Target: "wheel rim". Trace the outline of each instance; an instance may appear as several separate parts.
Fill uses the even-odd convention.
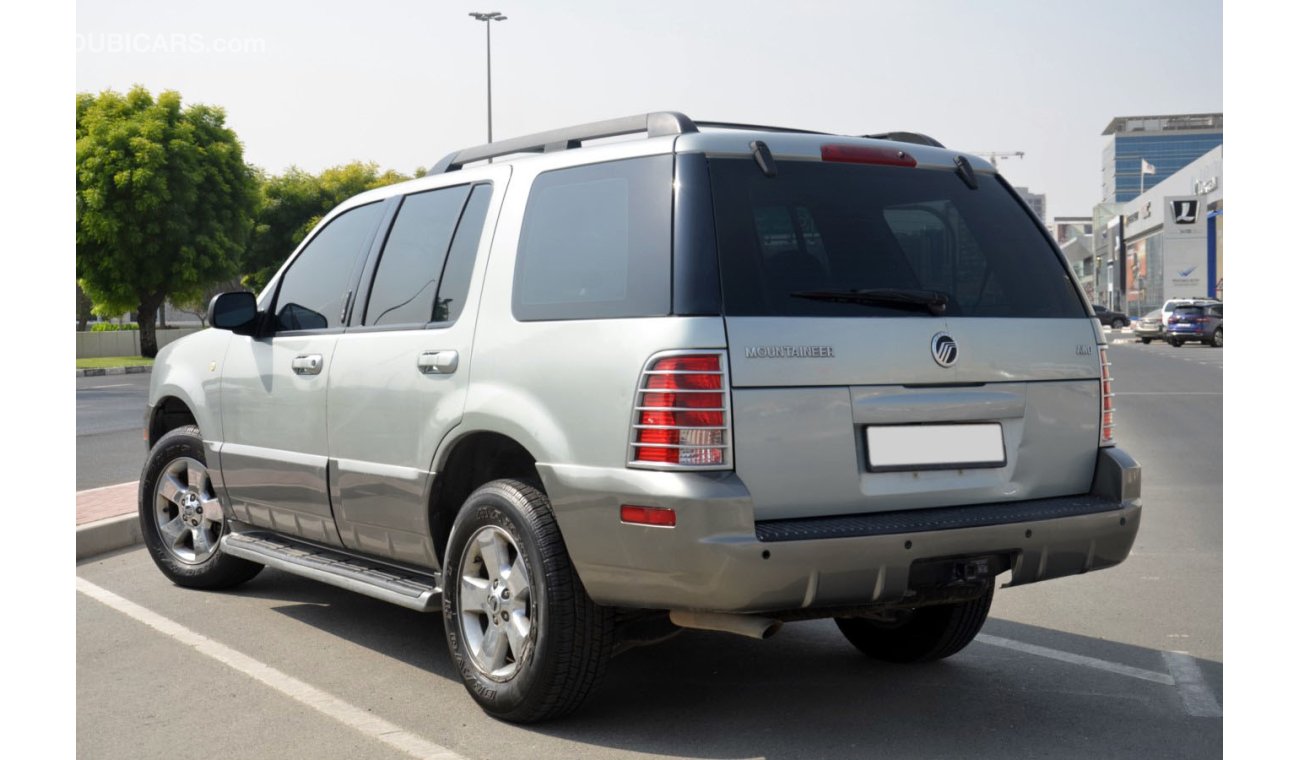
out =
[[[457,608],[462,636],[471,661],[480,672],[493,680],[504,681],[513,677],[526,662],[532,650],[533,614],[530,578],[520,550],[509,534],[497,526],[485,526],[477,531],[466,544],[461,560]]]
[[[1221,347],[1223,344],[1223,335],[1221,331],[1216,331],[1213,337],[1213,342],[1216,347]]]
[[[194,565],[203,563],[216,552],[224,524],[222,507],[215,494],[209,473],[204,464],[192,458],[182,457],[170,462],[160,476],[154,490],[154,516],[162,544],[171,555],[183,563]]]

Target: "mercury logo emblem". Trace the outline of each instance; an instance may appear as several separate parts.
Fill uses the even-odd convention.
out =
[[[956,341],[945,332],[935,333],[932,339],[931,349],[934,360],[942,367],[952,367],[958,359],[958,351]]]

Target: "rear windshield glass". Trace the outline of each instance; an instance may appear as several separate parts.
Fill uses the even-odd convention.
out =
[[[1174,309],[1174,314],[1182,316],[1198,316],[1203,314],[1203,307],[1199,306],[1179,306]]]
[[[946,301],[947,316],[1064,318],[1086,316],[1083,305],[1064,265],[1030,216],[995,178],[980,174],[977,190],[969,188],[954,171],[793,161],[779,162],[776,178],[765,177],[752,159],[711,159],[710,165],[726,314],[736,316],[917,316],[918,309],[892,304],[864,303],[848,290],[937,291]]]

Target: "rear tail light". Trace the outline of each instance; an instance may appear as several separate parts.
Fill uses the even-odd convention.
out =
[[[884,165],[908,167],[915,167],[917,163],[916,159],[904,151],[896,149],[872,146],[836,144],[821,145],[821,157],[823,161]]]
[[[730,469],[732,465],[728,382],[723,354],[712,353],[673,353],[652,358],[641,373],[635,399],[628,465],[658,469]]]
[[[1106,347],[1099,347],[1101,386],[1101,404],[1100,437],[1099,442],[1101,446],[1115,446],[1114,430],[1115,426],[1114,418],[1115,412],[1111,368]]]

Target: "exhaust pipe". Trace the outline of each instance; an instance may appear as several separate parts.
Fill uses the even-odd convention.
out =
[[[669,614],[669,619],[674,625],[684,628],[732,633],[757,639],[767,639],[776,633],[782,626],[781,620],[756,616],[725,613],[672,610]]]

